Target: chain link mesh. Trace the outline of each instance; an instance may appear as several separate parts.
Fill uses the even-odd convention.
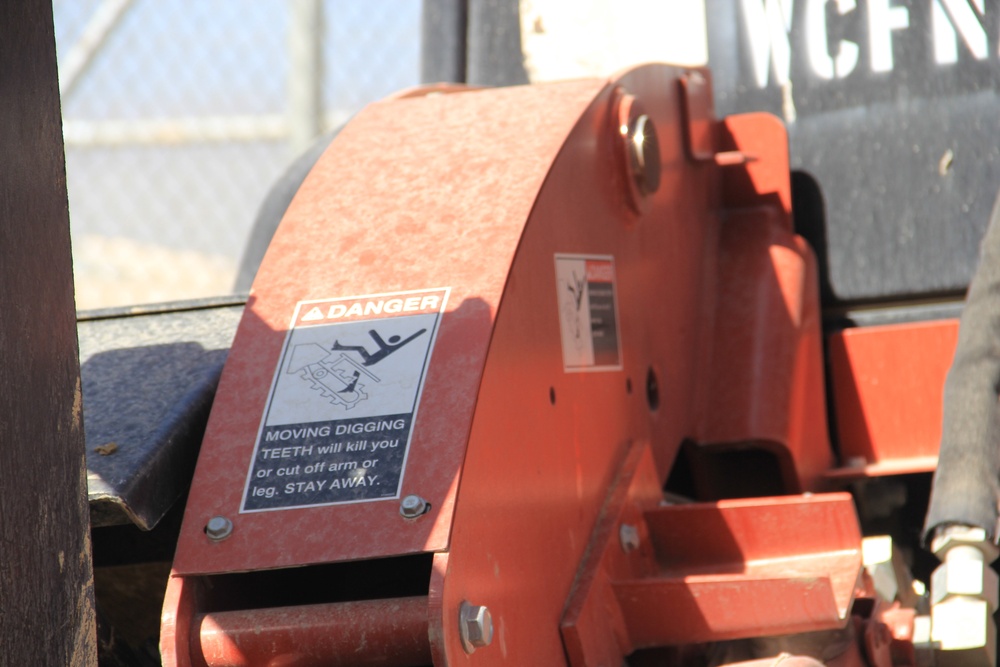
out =
[[[291,40],[308,37],[291,34],[293,0],[55,0],[54,7],[66,146],[68,187],[78,306],[82,309],[225,294],[230,291],[242,250],[259,203],[292,158],[290,115]],[[323,127],[336,126],[367,103],[419,82],[420,0],[321,0],[321,91]]]

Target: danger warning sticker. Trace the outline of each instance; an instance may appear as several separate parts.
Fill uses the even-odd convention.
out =
[[[398,498],[423,383],[449,290],[443,288],[302,302],[298,303],[280,358],[258,434],[246,484],[241,513]]]
[[[616,295],[614,260],[613,256],[596,256],[555,254],[555,263],[564,368],[568,372],[618,370],[622,368]]]

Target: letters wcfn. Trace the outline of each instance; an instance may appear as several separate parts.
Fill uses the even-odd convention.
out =
[[[940,67],[958,62],[959,47],[966,49],[974,59],[982,61],[1000,54],[996,28],[985,24],[985,0],[920,0],[929,5],[930,27],[910,25],[916,8],[888,0],[740,0],[740,12],[749,50],[754,79],[760,89],[770,85],[785,86],[790,82],[793,44],[792,27],[801,30],[806,53],[800,55],[817,78],[825,80],[844,79],[864,65],[863,53],[867,53],[867,65],[872,73],[887,73],[894,69],[893,41],[901,30],[916,29],[929,34],[933,61]],[[830,28],[830,23],[852,15],[858,13],[862,27],[856,35],[842,35]],[[991,34],[995,41],[990,48]]]

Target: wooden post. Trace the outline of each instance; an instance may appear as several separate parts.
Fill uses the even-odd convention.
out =
[[[0,665],[96,665],[96,637],[77,341],[66,183],[51,2],[44,0],[0,1]]]

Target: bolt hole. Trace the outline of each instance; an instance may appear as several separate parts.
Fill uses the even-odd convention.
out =
[[[633,390],[632,385],[631,379],[630,378],[626,378],[626,392],[631,395]]]
[[[550,387],[549,392],[549,397],[550,403],[551,405],[555,405],[556,401],[556,396],[555,392],[554,387]]]
[[[657,375],[652,368],[649,368],[646,380],[646,396],[650,411],[655,411],[659,408],[660,400],[660,393]]]

